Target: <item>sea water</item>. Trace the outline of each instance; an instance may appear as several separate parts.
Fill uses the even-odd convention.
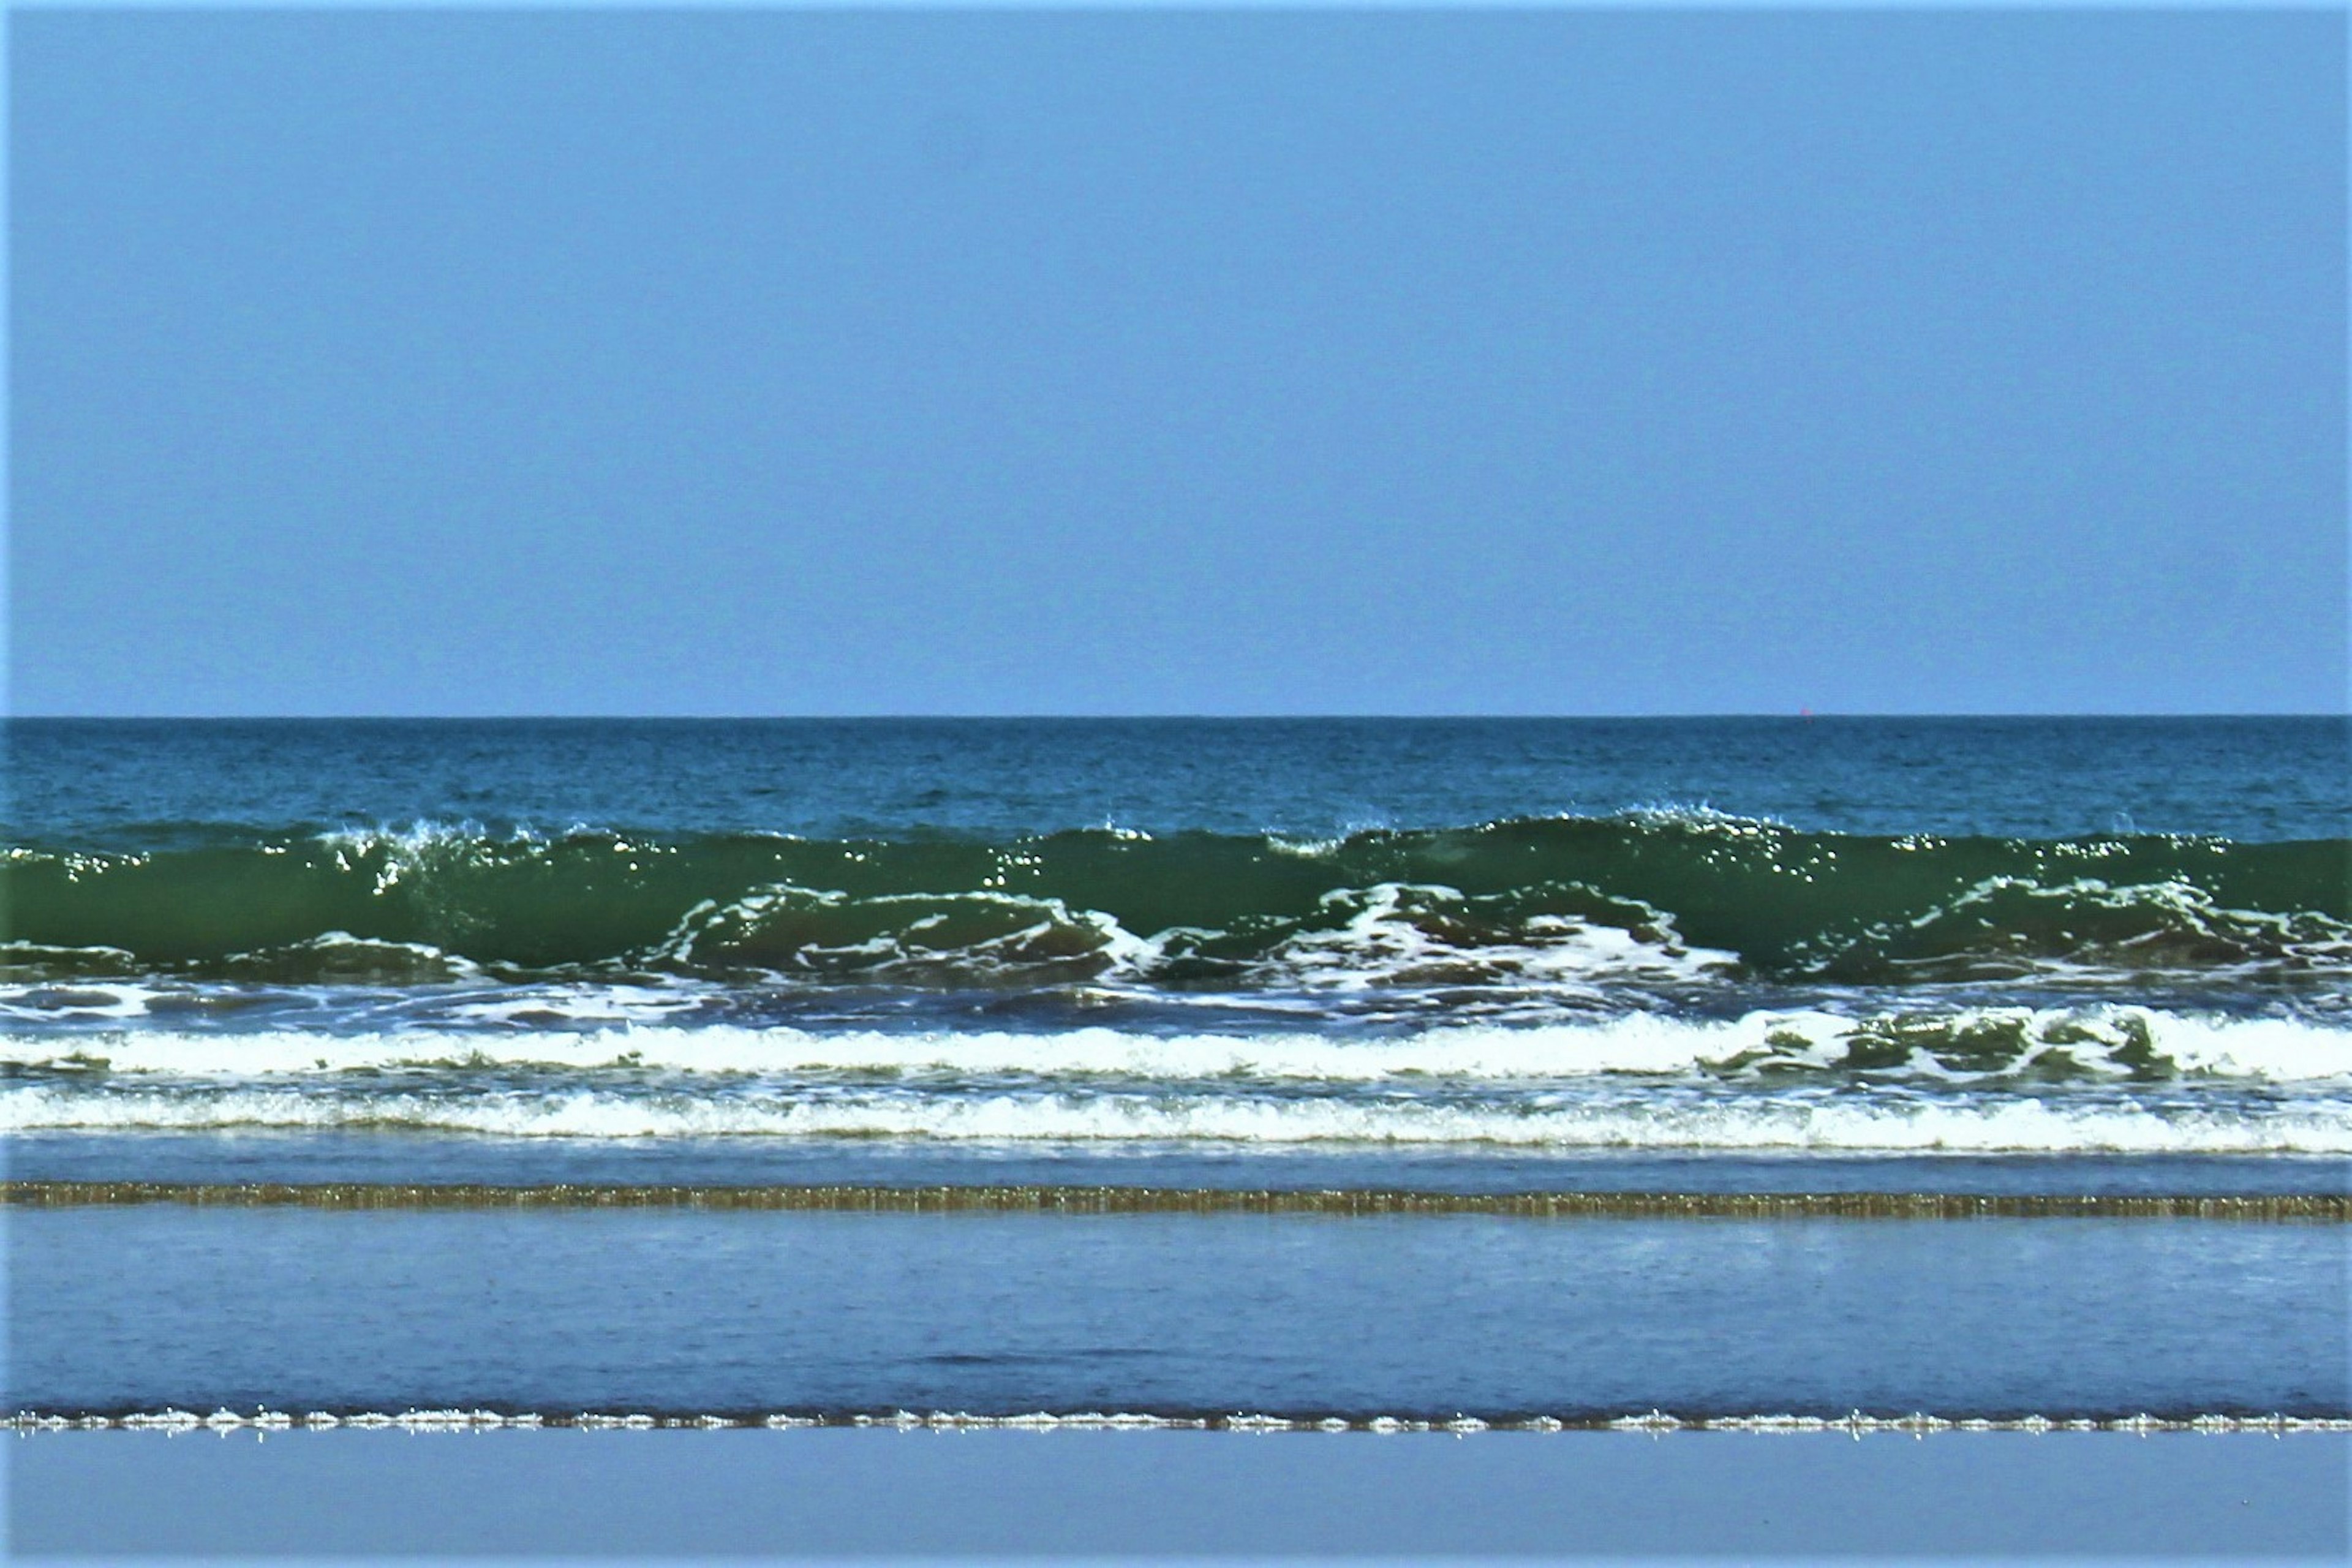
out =
[[[879,1418],[898,1411],[1598,1421],[1612,1411],[2047,1416],[2352,1415],[2343,1359],[2346,1158],[2352,1153],[2352,736],[2344,719],[13,722],[8,728],[0,1114],[11,1184],[9,1403],[34,1413],[476,1408]],[[1181,1213],[1188,1193],[1948,1194],[2293,1198],[2255,1219],[2102,1211],[1949,1219],[1903,1210],[1731,1215]],[[713,1207],[698,1191],[1149,1188],[1139,1213]],[[672,1188],[664,1206],[614,1212],[556,1190]],[[415,1193],[487,1189],[455,1213]]]

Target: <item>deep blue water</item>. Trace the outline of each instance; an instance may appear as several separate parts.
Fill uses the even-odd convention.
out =
[[[754,830],[831,839],[957,834],[992,840],[1090,826],[1323,837],[1360,829],[1459,826],[1505,818],[1697,806],[1824,832],[2060,837],[2125,832],[2218,835],[2239,840],[2344,839],[2352,826],[2352,720],[2320,718],[1950,718],[1082,720],[11,721],[7,725],[8,820],[16,842],[95,849],[167,837],[172,826],[395,826],[423,821],[557,831],[577,825],[674,834]]]

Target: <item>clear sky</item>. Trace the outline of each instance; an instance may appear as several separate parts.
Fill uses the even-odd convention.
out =
[[[2341,710],[2347,700],[2346,17],[2340,13],[1762,12],[1738,13],[18,12],[10,19],[10,655],[16,711],[113,713],[1591,712]]]

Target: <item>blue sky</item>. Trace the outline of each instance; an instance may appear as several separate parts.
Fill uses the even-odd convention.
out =
[[[143,713],[1587,712],[2340,710],[2346,704],[2346,21],[2340,14],[2192,12],[19,12],[11,20],[10,681],[17,712]]]

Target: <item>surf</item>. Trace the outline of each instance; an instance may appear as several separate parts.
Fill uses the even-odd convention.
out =
[[[667,836],[604,829],[498,834],[461,824],[316,831],[177,827],[171,847],[101,851],[20,844],[0,858],[7,977],[27,982],[164,973],[229,983],[432,984],[587,970],[777,984],[1003,988],[1127,980],[1171,990],[1530,984],[1695,985],[1747,979],[1864,986],[1992,982],[2044,976],[2200,976],[2310,989],[2352,975],[2352,839],[2248,843],[2170,834],[2032,839],[1837,834],[1704,812],[1634,812],[1601,817],[1516,817],[1445,829],[1368,830],[1314,843],[1262,835],[1082,830],[1010,839],[813,839],[751,834]]]

